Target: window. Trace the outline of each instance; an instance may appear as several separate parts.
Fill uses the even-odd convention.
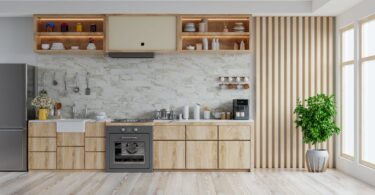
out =
[[[373,17],[362,22],[361,29],[361,46],[362,50],[361,55],[361,70],[362,68],[361,77],[361,90],[362,88],[361,97],[361,121],[360,154],[360,159],[363,165],[364,164],[375,168],[375,118],[374,120],[375,112],[375,89],[373,85],[375,82],[375,44],[374,46],[375,38],[375,18]]]
[[[341,155],[346,158],[350,159],[354,159],[355,143],[354,141],[355,139],[355,91],[354,84],[355,80],[354,67],[355,39],[354,27],[352,25],[341,31],[341,50],[342,82],[342,117],[341,122],[342,120],[341,128],[342,126],[341,143]]]

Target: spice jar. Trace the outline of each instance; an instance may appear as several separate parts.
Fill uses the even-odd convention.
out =
[[[76,28],[76,32],[82,32],[83,31],[83,27],[82,23],[77,23]]]
[[[225,112],[221,112],[221,120],[225,120],[226,119],[226,115]]]
[[[233,117],[231,117],[231,112],[227,112],[226,115],[226,119],[229,120]]]

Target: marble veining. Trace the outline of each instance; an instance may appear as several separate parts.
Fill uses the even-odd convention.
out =
[[[103,111],[113,118],[148,118],[153,117],[153,113],[156,109],[167,108],[174,106],[179,112],[186,103],[192,106],[197,103],[212,109],[217,108],[224,111],[231,110],[232,99],[239,98],[250,99],[251,107],[251,119],[254,115],[255,87],[255,65],[252,54],[156,54],[154,59],[115,59],[99,55],[37,55],[39,89],[45,88],[50,96],[63,103],[63,117],[70,117],[71,105],[76,104],[79,112],[87,105],[89,113],[93,115],[98,112]],[[223,90],[218,88],[218,76],[249,76],[250,90]],[[91,75],[90,80],[91,95],[85,95],[84,91],[86,87],[85,76],[88,71]],[[63,96],[64,86],[63,78],[66,71],[68,76],[68,95]],[[78,72],[80,92],[75,94],[72,89],[75,85],[74,77]],[[52,83],[54,71],[59,84],[55,87]],[[44,85],[41,74],[45,72]]]

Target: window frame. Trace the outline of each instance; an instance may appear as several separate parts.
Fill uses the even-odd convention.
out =
[[[356,31],[355,26],[354,24],[350,24],[340,29],[340,72],[341,76],[340,81],[340,85],[341,91],[340,89],[341,105],[341,109],[340,124],[342,129],[344,129],[344,124],[343,120],[345,116],[344,110],[344,88],[343,83],[344,85],[343,68],[346,66],[350,65],[354,65],[354,69],[356,67],[355,58],[356,58],[355,51],[356,43],[355,45],[356,35]],[[347,61],[343,61],[343,55],[344,51],[343,42],[343,34],[349,30],[353,30],[354,32],[354,41],[353,45],[354,45],[353,51],[354,55],[352,60]],[[353,148],[354,152],[353,156],[350,155],[343,152],[344,135],[345,134],[341,133],[340,138],[340,156],[348,160],[354,161],[355,159],[356,153],[356,149],[355,144],[356,146],[356,140],[354,136],[353,140],[354,138],[354,144]],[[354,72],[354,79],[356,79],[355,70]],[[356,134],[356,130],[354,130],[354,134]]]
[[[370,56],[364,57],[363,44],[363,25],[366,23],[375,21],[375,14],[361,20],[360,19],[358,31],[359,30],[359,60],[358,58],[359,64],[359,72],[360,76],[359,83],[359,96],[360,94],[359,102],[360,106],[359,107],[360,111],[359,112],[360,123],[359,132],[359,145],[358,143],[359,151],[359,163],[364,166],[374,169],[375,169],[375,163],[369,162],[365,160],[364,159],[364,141],[363,137],[364,133],[363,131],[364,121],[363,112],[364,104],[363,97],[364,99],[363,92],[363,69],[364,63],[372,61],[375,61],[375,54]]]

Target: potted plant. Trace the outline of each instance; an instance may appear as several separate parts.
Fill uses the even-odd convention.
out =
[[[51,107],[54,106],[55,102],[52,98],[48,97],[46,93],[42,93],[36,97],[32,100],[31,105],[37,108],[38,110],[38,119],[41,120],[47,120],[48,116],[48,112]]]
[[[300,127],[303,133],[303,139],[304,143],[311,144],[315,144],[315,149],[308,150],[306,153],[306,160],[308,171],[313,172],[324,172],[326,169],[329,156],[327,149],[317,149],[316,144],[321,143],[329,139],[333,135],[338,134],[341,130],[337,126],[335,122],[336,111],[334,95],[328,96],[324,94],[318,94],[318,95],[310,97],[305,101],[305,106],[299,99],[297,106],[293,112],[298,115],[295,121],[297,128]]]

